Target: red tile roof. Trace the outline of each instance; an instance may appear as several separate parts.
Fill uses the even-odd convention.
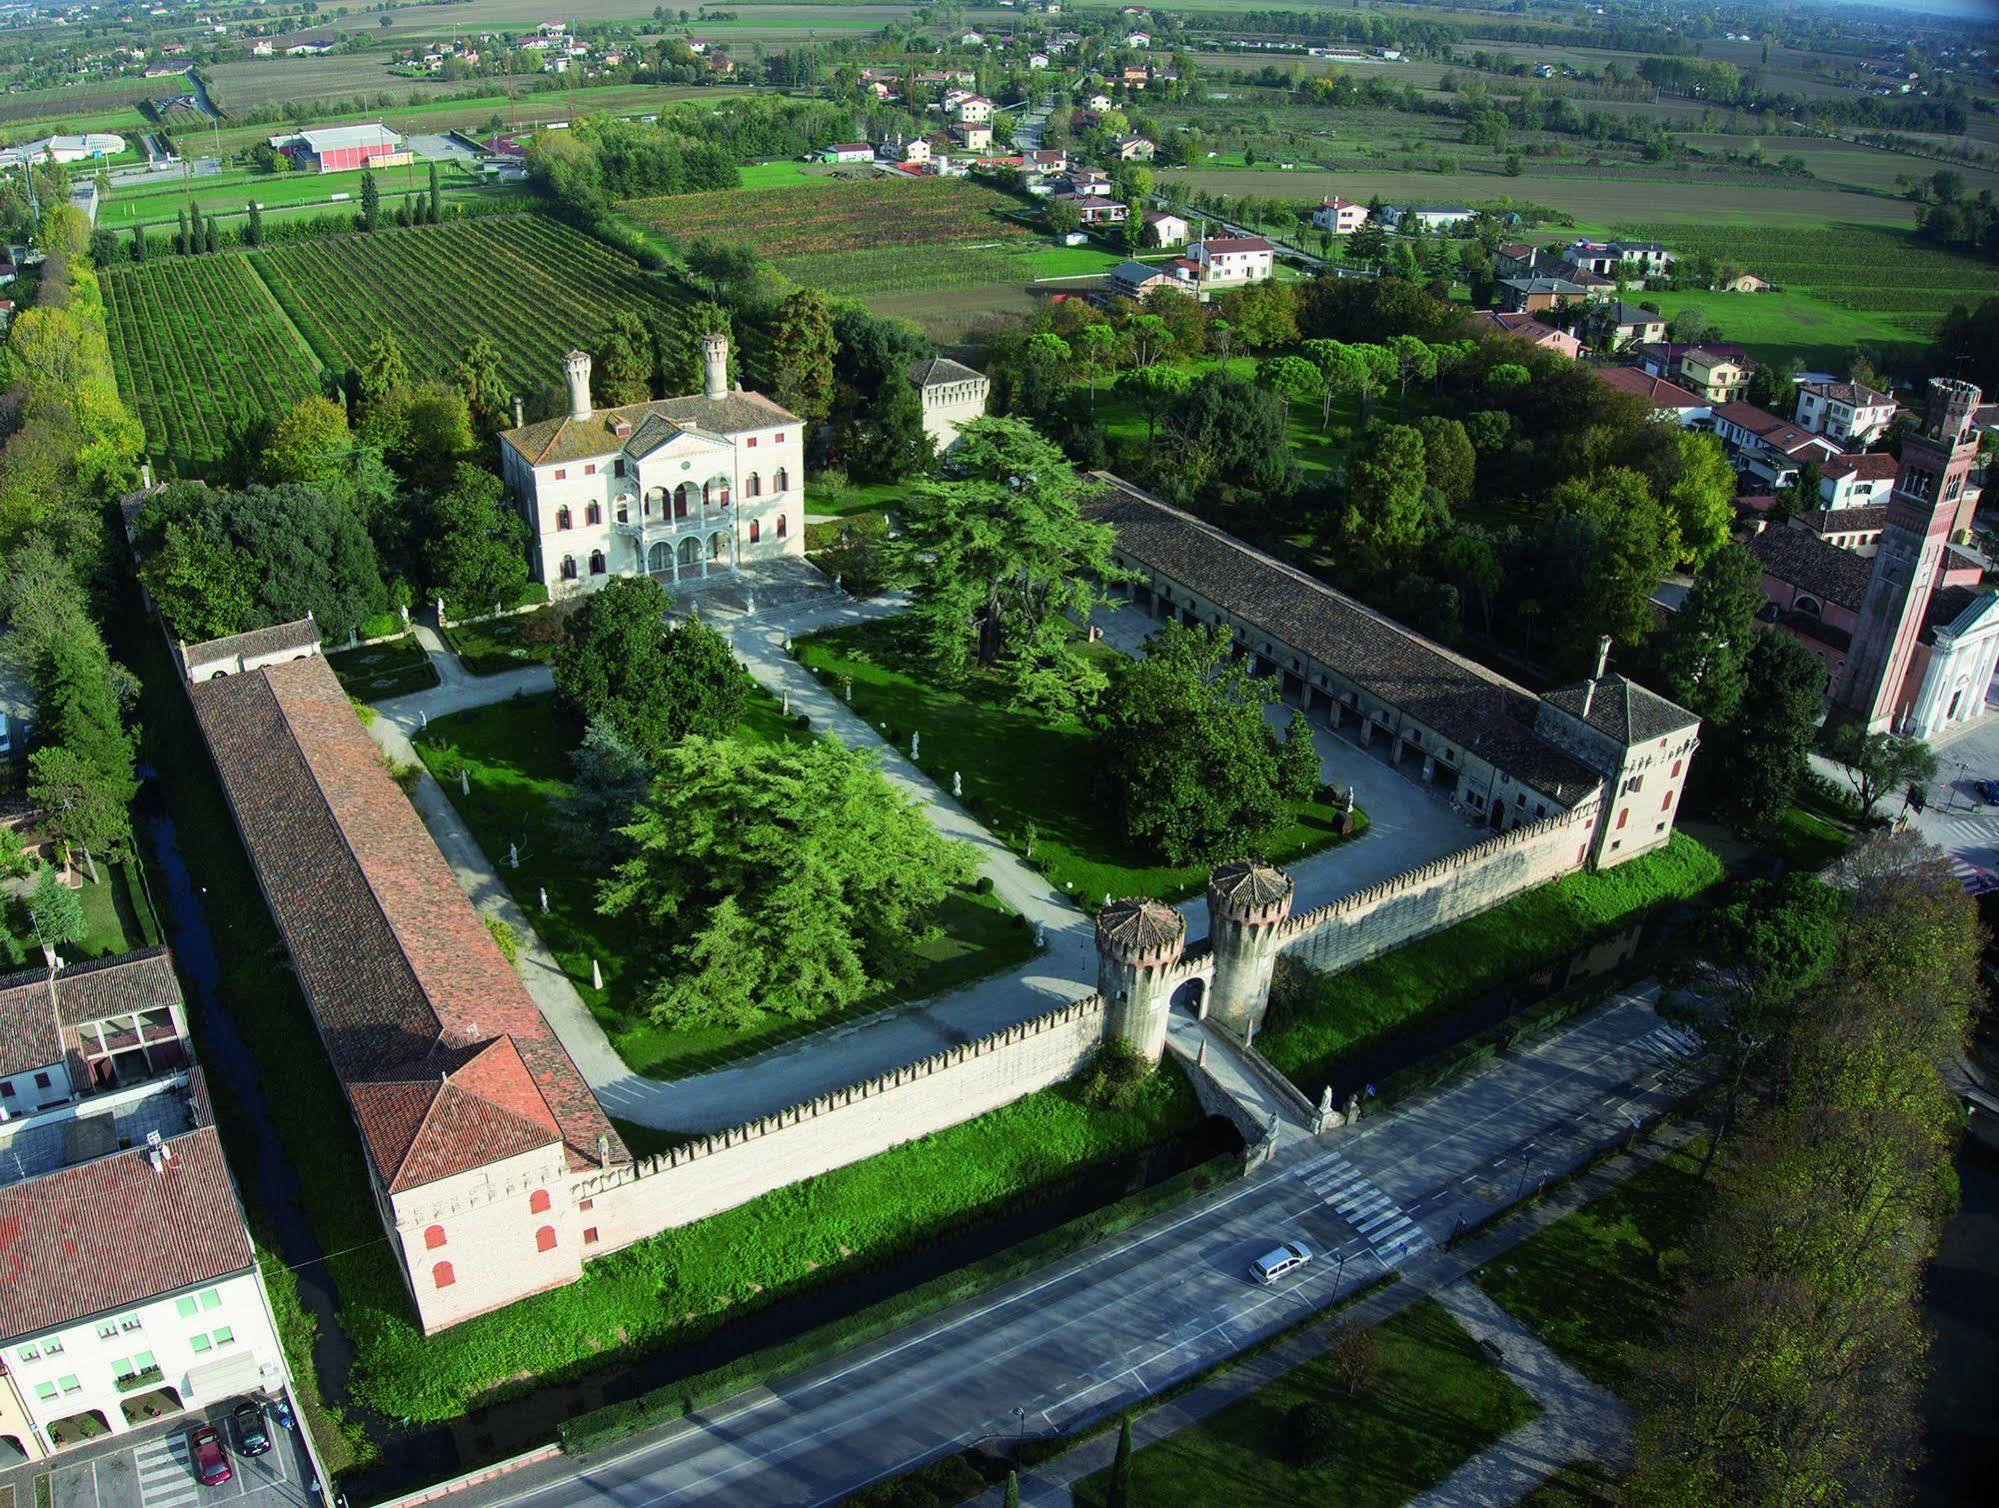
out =
[[[182,998],[167,949],[155,948],[112,958],[69,965],[57,974],[52,988],[46,967],[0,977],[0,1074],[10,1075],[56,1064],[64,1058],[62,1027],[89,1024],[113,1016],[170,1008]]]
[[[252,1250],[214,1127],[205,1125],[167,1140],[168,1162],[156,1171],[141,1147],[0,1187],[0,1340],[26,1335],[243,1272],[253,1264]]]
[[[1595,369],[1599,377],[1609,385],[1644,398],[1656,409],[1671,410],[1710,407],[1707,399],[1663,378],[1649,375],[1634,367],[1609,366]]]
[[[245,841],[379,1176],[392,1193],[561,1140],[573,1168],[596,1165],[601,1136],[617,1161],[628,1155],[568,1054],[497,948],[403,793],[388,775],[324,658],[315,655],[192,686],[193,703]]]
[[[1240,237],[1214,237],[1210,236],[1201,243],[1209,253],[1217,252],[1228,253],[1270,251],[1274,250],[1272,244],[1264,238],[1256,236]]]
[[[1863,481],[1893,481],[1898,473],[1899,461],[1892,455],[1882,451],[1842,455],[1825,462],[1821,474],[1830,479],[1842,479],[1851,474]]]

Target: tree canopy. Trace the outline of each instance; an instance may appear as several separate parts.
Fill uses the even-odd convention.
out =
[[[745,672],[719,634],[693,618],[671,629],[664,618],[669,602],[663,589],[648,577],[618,577],[584,598],[571,615],[553,667],[558,700],[586,727],[601,727],[654,766],[661,765],[676,744],[690,735],[723,739],[739,725],[750,689]]]
[[[806,1018],[848,1006],[907,967],[911,944],[934,934],[933,914],[953,886],[969,882],[976,868],[969,848],[940,838],[916,805],[893,791],[870,759],[828,738],[773,748],[694,736],[665,752],[653,787],[621,833],[633,849],[599,887],[602,910],[653,926],[668,943],[649,998],[655,1020],[745,1025],[769,1018]]]

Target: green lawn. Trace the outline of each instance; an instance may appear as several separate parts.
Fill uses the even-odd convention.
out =
[[[1711,323],[1708,337],[1742,345],[1750,355],[1769,362],[1795,356],[1807,370],[1843,372],[1858,345],[1912,347],[1921,341],[1911,330],[1879,315],[1837,305],[1804,292],[1720,293],[1692,291],[1642,294],[1646,303],[1656,303],[1668,319],[1689,305],[1698,307]]]
[[[1685,834],[1675,834],[1667,847],[1606,871],[1570,875],[1521,895],[1487,911],[1322,980],[1306,1006],[1274,1009],[1256,1046],[1301,1088],[1315,1095],[1344,1058],[1513,979],[1519,978],[1619,929],[1653,909],[1690,896],[1721,878],[1722,864],[1706,848]]]
[[[885,985],[851,1007],[807,1020],[773,1020],[745,1030],[691,1025],[665,1027],[650,1021],[638,996],[657,950],[657,938],[642,922],[599,915],[595,905],[596,876],[586,868],[576,838],[566,835],[557,804],[572,792],[569,752],[582,736],[562,716],[551,693],[436,718],[416,741],[419,752],[465,818],[517,901],[631,1068],[647,1076],[673,1078],[896,1004],[942,992],[1033,957],[1032,935],[996,898],[969,890],[953,891],[938,914],[941,936],[911,946],[911,974],[901,985]],[[774,700],[759,690],[737,737],[764,745],[804,736],[784,721]],[[592,961],[602,970],[603,988],[591,986]],[[460,794],[459,771],[469,775],[471,795]],[[542,889],[548,893],[549,911],[538,912]],[[509,865],[510,847],[518,856],[518,868]]]
[[[229,219],[246,213],[251,201],[259,202],[266,211],[299,206],[359,212],[363,172],[335,173],[229,171],[205,177],[168,179],[138,187],[113,187],[100,208],[97,228],[122,232],[137,224],[155,228],[175,225],[182,211],[191,204],[205,214]],[[428,194],[429,166],[419,162],[407,168],[383,169],[377,176],[386,212],[391,215],[404,194]],[[447,201],[463,190],[481,188],[485,180],[452,162],[438,164],[439,187]]]
[[[1052,719],[1011,709],[991,682],[975,675],[961,690],[937,686],[901,645],[899,625],[892,620],[825,631],[796,641],[797,658],[838,691],[851,677],[853,710],[906,752],[912,732],[921,733],[918,764],[942,789],[950,789],[954,772],[962,774],[966,805],[999,839],[1024,852],[1028,824],[1034,827],[1033,861],[1081,906],[1094,911],[1107,895],[1175,898],[1194,893],[1206,882],[1207,863],[1177,866],[1157,862],[1124,839],[1113,811],[1095,789],[1095,735],[1077,718]],[[1335,807],[1315,800],[1299,806],[1292,822],[1271,837],[1263,856],[1276,863],[1287,863],[1340,840]],[[1102,645],[1094,651],[1113,672],[1124,662],[1116,652]]]
[[[829,487],[822,482],[808,481],[806,488],[806,513],[810,516],[846,516],[860,513],[886,510],[902,499],[907,493],[906,485],[898,482],[882,482]]]
[[[439,675],[413,634],[406,634],[388,642],[328,653],[325,658],[348,695],[366,703],[433,688],[440,683]]]
[[[443,629],[443,636],[469,673],[477,675],[497,674],[553,660],[556,646],[555,635],[542,632],[542,626],[557,610],[547,606],[533,613],[451,625]]]
[[[1768,845],[1795,867],[1818,870],[1842,857],[1851,847],[1856,838],[1849,829],[1799,804],[1793,804],[1780,815],[1767,841]]]
[[[399,1293],[394,1309],[348,1315],[360,1347],[355,1390],[385,1413],[424,1423],[452,1420],[478,1404],[706,1334],[739,1313],[897,1255],[1004,1208],[1039,1187],[1162,1141],[1198,1123],[1201,1113],[1177,1068],[1155,1074],[1123,1112],[1086,1108],[1067,1085],[1042,1091],[968,1122],[784,1189],[592,1262],[582,1283],[529,1298],[426,1339],[415,1330]]]
[[[1376,1327],[1381,1359],[1375,1377],[1351,1396],[1324,1359],[1316,1360],[1176,1434],[1133,1453],[1131,1502],[1138,1504],[1226,1504],[1252,1508],[1287,1508],[1304,1503],[1320,1508],[1390,1508],[1433,1486],[1471,1456],[1539,1414],[1533,1400],[1507,1380],[1447,1313],[1425,1299]],[[1335,1458],[1325,1466],[1307,1468],[1292,1464],[1288,1413],[1299,1404],[1325,1405],[1338,1418]],[[1076,1484],[1075,1503],[1095,1508],[1108,1502],[1108,1468]]]
[[[1597,1383],[1630,1398],[1645,1369],[1645,1347],[1660,1334],[1676,1298],[1668,1254],[1679,1252],[1704,1207],[1707,1189],[1698,1179],[1698,1148],[1669,1155],[1501,1256],[1476,1275],[1476,1281],[1497,1302],[1529,1325],[1550,1347]]]
[[[99,879],[91,881],[88,866],[79,865],[78,873],[83,882],[76,892],[89,930],[85,938],[67,949],[75,957],[89,959],[106,957],[157,944],[163,940],[160,925],[146,893],[137,859],[114,863],[99,859],[96,864]]]

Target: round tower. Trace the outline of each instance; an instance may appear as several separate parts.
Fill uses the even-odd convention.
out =
[[[1208,1013],[1239,1036],[1248,1037],[1261,1024],[1267,1003],[1281,924],[1289,917],[1294,885],[1288,873],[1260,861],[1242,860],[1223,864],[1212,871],[1207,888],[1211,943],[1215,964]]]
[[[711,400],[720,400],[728,394],[728,338],[714,331],[703,335],[701,342],[704,382],[704,396]]]
[[[1174,908],[1150,899],[1123,899],[1108,903],[1096,916],[1100,992],[1108,1005],[1107,1034],[1127,1041],[1153,1063],[1158,1063],[1164,1050],[1169,1000],[1163,981],[1167,971],[1180,961],[1185,939],[1185,918]]]

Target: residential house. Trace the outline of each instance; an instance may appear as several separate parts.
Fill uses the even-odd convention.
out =
[[[1101,113],[1112,108],[1113,101],[1109,95],[1101,92],[1094,92],[1085,98],[1083,104],[1087,109]]]
[[[1661,315],[1612,298],[1593,306],[1590,321],[1600,348],[1609,351],[1623,350],[1635,345],[1663,340],[1666,323]]]
[[[1560,262],[1560,258],[1554,257],[1530,243],[1517,242],[1503,244],[1494,249],[1492,260],[1492,270],[1496,278],[1522,277],[1568,270],[1566,264],[1559,268],[1553,268],[1542,265],[1547,261]]]
[[[1065,204],[1075,208],[1081,225],[1089,227],[1123,223],[1129,214],[1127,206],[1110,198],[1091,194],[1069,193],[1056,195],[1051,202]]]
[[[1884,433],[1897,411],[1894,398],[1855,382],[1805,382],[1799,385],[1795,417],[1800,427],[1825,436],[1843,448],[1860,450],[1876,442]]]
[[[1149,162],[1155,159],[1156,144],[1144,136],[1124,136],[1116,139],[1117,155],[1121,161],[1132,161]]]
[[[1144,211],[1143,216],[1146,228],[1145,239],[1147,244],[1159,247],[1170,247],[1185,242],[1190,234],[1190,226],[1184,217],[1169,211]]]
[[[1743,273],[1726,280],[1719,285],[1719,291],[1745,293],[1768,291],[1772,285],[1761,277],[1753,274]]]
[[[1177,262],[1180,274],[1204,300],[1214,291],[1266,281],[1274,275],[1275,247],[1261,236],[1225,237],[1210,236],[1192,242]]]
[[[36,1461],[94,1436],[124,1434],[191,1410],[203,1414],[239,1395],[281,1391],[289,1381],[273,1315],[214,1123],[206,1082],[191,1057],[180,991],[169,953],[157,948],[86,963],[51,964],[0,979],[0,1359],[0,1454]]]
[[[1572,360],[1579,359],[1583,349],[1581,342],[1569,332],[1544,324],[1528,313],[1487,310],[1480,313],[1487,322],[1521,339],[1538,348],[1552,350]]]
[[[1027,66],[1033,70],[1041,70],[1046,69],[1050,66],[1051,60],[1048,54],[1039,52],[1030,53],[1027,59]]]
[[[1047,174],[1062,174],[1068,169],[1068,160],[1066,151],[1059,149],[1033,149],[1024,154],[1023,165],[1029,171]]]
[[[1739,346],[1714,343],[1647,342],[1633,352],[1640,367],[1650,375],[1666,377],[1691,390],[1698,392],[1717,405],[1741,399],[1756,365]]]
[[[1637,367],[1625,366],[1603,366],[1592,369],[1608,385],[1643,398],[1651,405],[1655,418],[1669,418],[1684,428],[1705,422],[1712,416],[1713,406],[1705,397],[1659,376],[1649,374]]]
[[[1895,457],[1884,452],[1864,452],[1837,456],[1821,464],[1820,495],[1828,511],[1838,512],[1885,505],[1897,473],[1898,463]]]
[[[1535,313],[1584,300],[1587,292],[1580,286],[1564,278],[1534,276],[1499,279],[1495,286],[1495,295],[1506,313]]]
[[[1063,179],[1058,182],[1058,193],[1086,196],[1108,197],[1112,191],[1108,172],[1090,167],[1072,167]]]
[[[970,125],[983,124],[990,125],[994,112],[993,102],[988,98],[975,94],[965,94],[949,106],[952,116],[957,123]]]
[[[1474,210],[1462,205],[1386,205],[1382,212],[1383,221],[1391,227],[1405,231],[1418,225],[1425,231],[1455,231],[1474,218]]]
[[[1319,229],[1337,235],[1345,235],[1359,229],[1368,219],[1368,206],[1336,195],[1324,196],[1320,205],[1314,208],[1311,217],[1312,224]]]
[[[1113,268],[1106,276],[1105,292],[1113,296],[1142,301],[1148,295],[1159,288],[1174,288],[1184,291],[1186,285],[1174,275],[1171,269],[1157,264],[1128,260]]]
[[[1720,437],[1739,471],[1773,491],[1792,484],[1807,459],[1823,469],[1841,453],[1831,442],[1744,401],[1734,401],[1715,408],[1713,416],[1714,432]]]
[[[992,148],[993,134],[990,124],[959,124],[950,127],[951,137],[969,152],[983,152]]]
[[[875,158],[875,149],[865,142],[830,145],[811,154],[817,161],[824,163],[872,163]]]
[[[1563,248],[1562,255],[1570,264],[1613,279],[1626,264],[1635,264],[1645,277],[1661,275],[1669,269],[1675,259],[1673,253],[1660,243],[1649,241],[1598,240],[1580,239]]]
[[[1816,534],[1831,544],[1865,557],[1876,554],[1887,519],[1886,502],[1876,505],[1812,509],[1798,515],[1792,520],[1795,525]]]

